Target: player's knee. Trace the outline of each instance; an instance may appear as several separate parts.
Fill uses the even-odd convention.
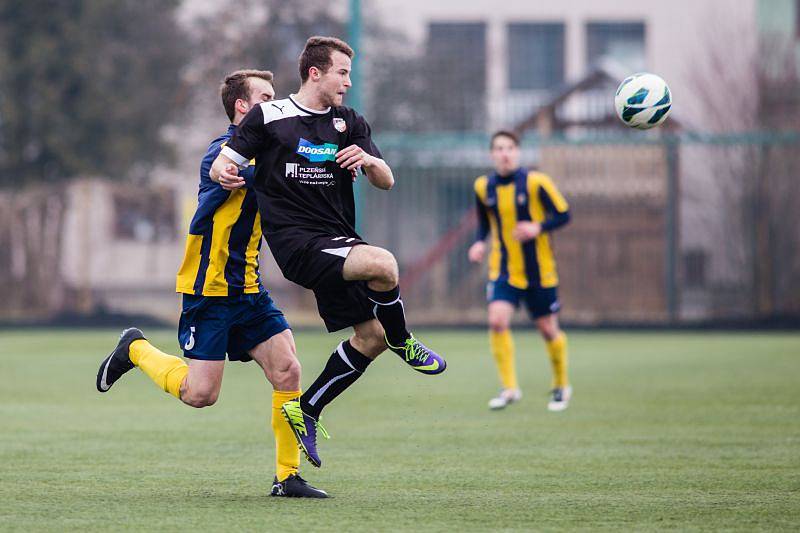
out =
[[[550,342],[555,340],[559,337],[560,333],[558,330],[552,331],[554,330],[549,330],[551,331],[543,332],[542,335],[545,341]]]
[[[210,390],[204,390],[188,394],[186,397],[182,396],[182,401],[188,405],[197,408],[201,408],[214,405],[217,401],[219,393],[218,391]]]
[[[502,313],[497,313],[489,312],[488,322],[489,328],[492,332],[497,333],[501,333],[509,329],[510,325],[510,317],[506,316]]]
[[[506,320],[499,318],[489,318],[489,327],[492,332],[497,333],[502,333],[509,329],[509,324]]]
[[[543,338],[547,341],[551,341],[555,339],[559,336],[560,332],[559,328],[555,325],[548,322],[539,322],[537,326]]]
[[[301,377],[302,369],[300,362],[295,357],[291,362],[289,366],[286,371],[286,378],[290,380],[296,381],[299,383]]]
[[[284,361],[272,372],[271,379],[273,386],[278,390],[295,390],[299,389],[302,369],[299,361],[295,358],[291,358]]]
[[[207,407],[215,404],[219,395],[219,387],[211,383],[199,385],[195,382],[192,387],[188,387],[189,383],[185,383],[181,391],[181,400],[188,405],[197,408]]]
[[[381,252],[376,254],[372,260],[372,271],[376,278],[388,285],[395,286],[399,283],[399,268],[395,257],[389,252],[385,250],[381,250]]]

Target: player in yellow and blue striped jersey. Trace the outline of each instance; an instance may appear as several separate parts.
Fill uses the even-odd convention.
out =
[[[509,324],[514,312],[521,302],[525,305],[545,341],[552,365],[553,379],[548,410],[559,411],[567,408],[572,393],[567,374],[567,340],[558,323],[557,316],[560,306],[557,293],[558,277],[549,234],[569,222],[570,215],[567,202],[546,174],[520,167],[519,138],[511,131],[498,131],[491,137],[490,150],[495,169],[491,174],[477,178],[474,185],[479,226],[476,242],[468,249],[469,260],[482,263],[487,251],[486,237],[491,243],[488,254],[489,278],[487,286],[488,314],[491,349],[497,365],[502,387],[500,394],[489,402],[490,409],[500,409],[522,398],[522,394],[517,380],[513,340]]]
[[[299,452],[293,431],[279,409],[283,404],[300,396],[300,367],[291,330],[281,311],[275,305],[261,283],[258,258],[262,238],[261,225],[255,193],[249,186],[229,192],[210,179],[209,171],[213,162],[248,111],[259,104],[273,99],[272,72],[258,70],[241,70],[227,76],[220,89],[223,105],[231,122],[226,132],[211,143],[201,164],[198,206],[190,225],[184,257],[177,276],[176,290],[184,295],[178,335],[188,365],[180,358],[162,352],[147,341],[140,330],[131,328],[124,331],[116,348],[101,364],[97,377],[97,390],[105,393],[125,373],[137,366],[161,388],[190,406],[201,407],[212,405],[219,395],[226,356],[231,361],[257,361],[273,386],[271,425],[275,434],[276,452],[276,473],[271,492],[273,496],[326,498],[326,493],[307,484],[299,475]],[[254,173],[252,164],[241,172],[251,186]]]

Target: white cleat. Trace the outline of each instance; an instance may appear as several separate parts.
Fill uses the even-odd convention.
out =
[[[572,387],[570,386],[560,388],[556,388],[551,391],[551,399],[548,403],[547,409],[552,412],[559,412],[567,409],[572,395]]]
[[[500,410],[511,404],[521,400],[522,398],[522,392],[518,389],[503,389],[498,395],[497,397],[491,399],[488,403],[489,408],[492,410]]]

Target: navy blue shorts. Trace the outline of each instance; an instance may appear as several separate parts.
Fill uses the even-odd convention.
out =
[[[557,287],[546,288],[538,287],[533,287],[526,289],[520,289],[512,286],[505,280],[499,280],[487,282],[487,298],[488,302],[499,301],[506,301],[512,304],[515,308],[519,307],[520,302],[524,302],[530,316],[534,319],[556,313],[560,310],[560,303],[558,299]]]
[[[226,353],[230,361],[251,361],[248,351],[269,338],[289,328],[289,325],[281,311],[275,305],[268,293],[264,292],[234,296],[209,296],[211,297],[183,294],[183,307],[178,330],[178,338],[186,358],[202,360],[225,360]]]

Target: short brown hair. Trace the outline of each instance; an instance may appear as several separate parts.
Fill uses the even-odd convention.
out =
[[[299,67],[301,82],[305,83],[309,76],[309,68],[316,67],[324,73],[332,66],[332,51],[338,51],[343,53],[352,59],[354,56],[354,51],[345,41],[333,37],[313,36],[308,39],[302,52],[299,58]]]
[[[493,148],[494,142],[498,137],[504,137],[509,138],[513,142],[515,146],[519,147],[520,143],[518,134],[512,131],[508,130],[498,130],[492,134],[490,141],[490,149]]]
[[[220,87],[220,93],[225,110],[230,120],[233,121],[235,116],[235,103],[237,99],[248,100],[249,98],[251,89],[247,79],[253,77],[260,78],[271,83],[273,80],[273,72],[266,70],[245,69],[236,71],[229,74],[225,77]]]

